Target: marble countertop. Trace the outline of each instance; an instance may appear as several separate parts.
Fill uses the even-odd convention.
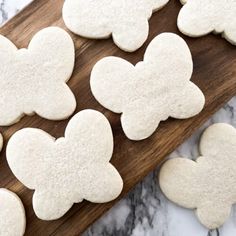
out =
[[[100,219],[85,232],[83,236],[231,236],[236,235],[236,206],[233,207],[230,217],[223,227],[216,230],[210,231],[203,227],[197,220],[193,211],[184,209],[173,204],[164,197],[159,188],[157,181],[158,169],[151,173],[128,194],[128,196],[123,199],[105,215]],[[198,155],[198,144],[199,138],[203,130],[212,123],[221,122],[229,123],[236,127],[236,98],[234,98],[229,102],[219,111],[189,139],[170,155],[171,158],[180,156],[188,158],[195,159]],[[2,24],[8,19],[17,13],[21,9],[32,0],[0,0],[0,24]]]

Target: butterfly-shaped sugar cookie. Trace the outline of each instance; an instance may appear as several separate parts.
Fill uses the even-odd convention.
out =
[[[60,218],[71,208],[74,203],[80,203],[83,199],[97,203],[102,203],[110,201],[116,198],[120,193],[123,187],[123,182],[118,172],[110,162],[113,151],[113,137],[110,125],[105,116],[98,112],[93,110],[84,110],[73,117],[70,121],[65,132],[65,137],[55,139],[47,133],[39,129],[26,128],[15,133],[10,140],[7,147],[7,160],[10,167],[15,176],[27,187],[35,190],[33,197],[33,207],[36,214],[40,219],[47,220],[52,220]]]
[[[212,32],[220,34],[230,42],[233,44],[236,44],[236,0],[181,0],[182,4],[185,4],[181,10],[178,17],[178,26],[181,32],[189,36],[193,37],[197,37],[205,35]]]
[[[150,136],[156,129],[161,121],[171,117],[181,119],[189,118],[199,113],[203,108],[205,101],[204,95],[198,87],[190,81],[193,69],[192,57],[189,48],[183,39],[177,35],[172,33],[164,33],[154,38],[149,45],[144,56],[144,60],[134,66],[130,63],[123,59],[115,57],[107,57],[100,60],[93,68],[90,81],[92,92],[96,99],[105,107],[116,113],[122,113],[121,118],[121,124],[126,135],[129,139],[136,140],[141,140]]]
[[[0,36],[0,118],[0,126],[6,126],[17,122],[24,114],[31,115],[35,113],[44,118],[52,120],[59,120],[67,118],[74,112],[76,105],[75,97],[69,88],[65,83],[70,79],[74,66],[74,45],[72,39],[66,31],[57,27],[49,27],[38,32],[32,39],[27,49],[23,48],[18,50],[13,43],[3,36]]]
[[[85,37],[98,39],[112,37],[116,45],[122,49],[130,52],[134,51],[141,47],[148,37],[149,29],[149,25],[148,20],[151,16],[153,12],[158,10],[164,6],[169,0],[85,0],[66,0],[63,9],[63,18],[67,27],[74,33]]]
[[[221,226],[227,219],[230,214],[232,204],[236,204],[236,132],[235,128],[227,124],[219,123],[211,126],[205,131],[201,139],[200,146],[200,152],[201,156],[195,161],[184,158],[178,158],[172,159],[166,162],[161,169],[159,177],[160,186],[164,194],[172,201],[186,208],[194,209],[196,210],[196,214],[201,223],[211,230]]]

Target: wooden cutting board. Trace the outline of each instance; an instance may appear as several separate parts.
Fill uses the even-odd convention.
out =
[[[177,120],[171,119],[162,123],[155,134],[147,140],[136,142],[131,141],[126,138],[120,126],[119,116],[108,111],[99,105],[91,94],[89,83],[90,72],[94,64],[103,57],[113,55],[122,57],[135,64],[142,59],[146,46],[158,34],[164,32],[174,32],[181,35],[178,31],[176,25],[177,15],[181,6],[178,0],[171,0],[167,6],[160,11],[154,14],[150,21],[150,33],[148,41],[141,49],[134,53],[124,53],[114,45],[111,40],[89,40],[71,34],[74,40],[76,48],[76,62],[74,72],[69,84],[77,99],[77,111],[88,108],[96,109],[104,113],[111,123],[114,134],[115,147],[112,162],[121,174],[124,180],[124,189],[120,199],[133,187],[164,160],[164,158],[187,138],[227,101],[236,94],[236,48],[218,36],[210,35],[206,37],[195,39],[184,37],[191,49],[194,61],[194,74],[192,79],[202,90],[206,97],[206,106],[201,114],[191,119],[185,120]],[[37,219],[32,209],[31,199],[33,192],[25,188],[12,174],[7,164],[4,149],[1,154],[0,171],[1,175],[0,182],[0,187],[5,187],[17,193],[22,199],[26,209],[27,217],[27,224],[26,235],[78,235],[82,232],[92,223],[115,204],[117,200],[107,204],[92,204],[85,201],[80,204],[75,204],[69,212],[59,220],[48,222]],[[6,36],[19,47],[26,47],[34,34],[39,30],[48,26],[59,26],[66,29],[61,16],[61,11],[64,0],[36,0],[1,28],[0,33]],[[63,136],[68,120],[57,122],[48,121],[36,115],[32,117],[25,117],[17,124],[10,127],[0,129],[3,133],[6,144],[11,135],[16,131],[24,127],[35,127],[43,129],[56,137]]]

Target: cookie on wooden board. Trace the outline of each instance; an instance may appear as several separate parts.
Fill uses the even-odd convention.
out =
[[[3,236],[23,236],[25,231],[26,224],[26,220],[24,207],[19,197],[14,193],[6,189],[0,188],[0,235]]]
[[[178,18],[178,27],[181,32],[191,37],[197,37],[205,35],[209,33],[213,32],[217,34],[220,34],[232,44],[236,45],[236,0],[181,0],[181,3],[184,5],[180,11]]]
[[[123,182],[118,172],[110,162],[113,151],[113,137],[111,128],[107,119],[99,112],[92,110],[84,110],[75,115],[70,121],[67,126],[64,137],[56,139],[40,129],[26,128],[15,133],[11,138],[7,146],[7,161],[14,175],[27,187],[35,190],[33,197],[33,207],[36,214],[40,219],[47,220],[54,220],[60,218],[71,208],[74,203],[79,203],[84,199],[96,203],[102,203],[110,201],[114,199],[121,193],[123,186]]]
[[[159,181],[161,189],[168,199],[169,199],[177,204],[186,208],[194,209],[198,218],[203,225],[210,229],[214,229],[219,227],[224,224],[230,214],[232,205],[236,203],[236,129],[230,125],[222,123],[211,125],[203,134],[200,143],[200,152],[201,156],[196,159],[196,161],[184,158],[175,158],[167,161],[161,168],[159,176]]]
[[[91,90],[98,102],[108,109],[116,113],[122,113],[121,118],[121,124],[126,135],[129,139],[136,140],[141,140],[150,136],[157,128],[160,122],[170,117],[181,119],[185,119],[196,115],[202,110],[205,103],[204,95],[196,85],[190,81],[193,70],[193,65],[191,53],[185,41],[177,35],[172,33],[163,33],[154,38],[146,50],[143,61],[139,62],[134,66],[126,60],[116,57],[106,57],[97,62],[92,71],[90,80]]]
[[[125,51],[131,52],[136,50],[142,46],[148,37],[149,31],[149,25],[148,20],[151,16],[153,12],[158,10],[164,6],[169,0],[85,0],[66,0],[63,9],[63,18],[66,25],[70,30],[76,34],[89,38],[93,38],[98,39],[112,37],[116,45]]]
[[[74,111],[76,106],[75,98],[72,92],[65,83],[70,79],[74,66],[75,54],[73,41],[67,32],[57,27],[48,27],[38,32],[32,39],[27,49],[17,49],[13,43],[3,36],[0,36],[0,88],[0,126],[7,126],[18,122],[23,115],[31,115],[35,113],[44,118],[51,120],[58,120],[65,119],[71,115]]]

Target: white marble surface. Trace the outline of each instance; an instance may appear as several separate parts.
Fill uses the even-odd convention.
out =
[[[236,235],[236,207],[233,207],[230,217],[223,227],[213,231],[209,231],[198,222],[193,211],[184,209],[173,204],[164,197],[160,191],[157,181],[158,169],[147,177],[130,192],[127,197],[123,199],[112,209],[85,232],[83,236],[170,236],[232,236]],[[226,122],[236,126],[236,98],[234,98],[212,117],[205,125],[180,147],[175,152],[170,155],[170,157],[174,157],[181,156],[193,159],[198,156],[198,143],[200,135],[204,128],[215,122]],[[3,23],[30,2],[32,0],[0,0],[0,23]]]

